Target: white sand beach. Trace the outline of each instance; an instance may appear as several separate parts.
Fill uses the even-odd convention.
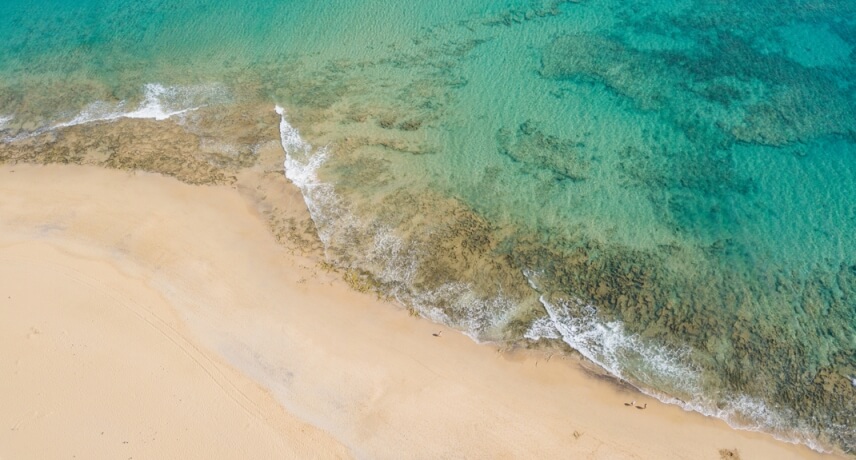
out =
[[[254,177],[249,173],[234,186],[191,186],[161,175],[76,166],[30,166],[0,165],[0,375],[0,459],[96,458],[490,458],[779,459],[832,458],[763,434],[732,430],[723,422],[661,403],[582,369],[575,359],[533,351],[502,351],[407,313],[406,309],[351,290],[336,273],[326,272],[314,258],[298,255],[277,243],[253,198]],[[273,180],[280,201],[305,214],[299,192],[282,178]],[[645,410],[624,405],[633,400]]]

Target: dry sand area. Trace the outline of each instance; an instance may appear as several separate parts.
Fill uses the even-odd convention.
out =
[[[87,167],[0,165],[0,376],[0,459],[333,458],[518,458],[759,459],[830,458],[761,434],[731,430],[725,423],[662,404],[584,370],[576,360],[529,351],[498,351],[495,346],[474,344],[469,338],[444,328],[411,316],[402,308],[350,290],[337,274],[322,270],[317,259],[294,254],[273,237],[254,197],[260,180],[250,170],[233,185],[192,186],[158,175]],[[282,178],[274,182],[283,203],[303,213],[299,193]],[[648,406],[644,411],[624,405],[631,399]]]

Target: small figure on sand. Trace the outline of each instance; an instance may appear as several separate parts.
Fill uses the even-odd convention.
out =
[[[634,399],[633,401],[624,403],[625,406],[634,406],[636,402]]]
[[[647,403],[645,403],[641,406],[634,406],[638,409],[643,410],[647,408]]]
[[[440,337],[442,333],[442,331],[439,331],[432,334],[435,337]]]

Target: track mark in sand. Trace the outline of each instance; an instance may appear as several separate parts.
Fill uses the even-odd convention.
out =
[[[415,357],[408,354],[403,356],[405,356],[425,369],[429,372],[442,379],[448,380],[448,377],[438,372]]]
[[[53,412],[46,413],[36,410],[37,411],[32,411],[18,419],[18,421],[14,423],[10,429],[10,431],[19,431],[26,423],[34,421],[52,414]]]
[[[58,263],[43,261],[34,261],[24,258],[6,256],[0,258],[0,262],[4,261],[27,265],[37,270],[51,269],[58,274],[86,286],[103,295],[141,320],[177,347],[200,368],[206,373],[211,381],[215,384],[234,402],[244,410],[247,414],[264,422],[268,422],[261,409],[222,371],[221,366],[198,347],[186,339],[181,333],[155,313],[132,299],[124,299],[122,295],[114,289],[72,267]],[[50,245],[54,249],[60,249]]]
[[[27,335],[27,339],[32,339],[36,337],[41,334],[41,332],[38,328],[34,327],[31,327]]]

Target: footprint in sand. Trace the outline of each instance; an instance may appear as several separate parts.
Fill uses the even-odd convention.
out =
[[[737,449],[720,449],[719,452],[721,460],[741,460]]]

